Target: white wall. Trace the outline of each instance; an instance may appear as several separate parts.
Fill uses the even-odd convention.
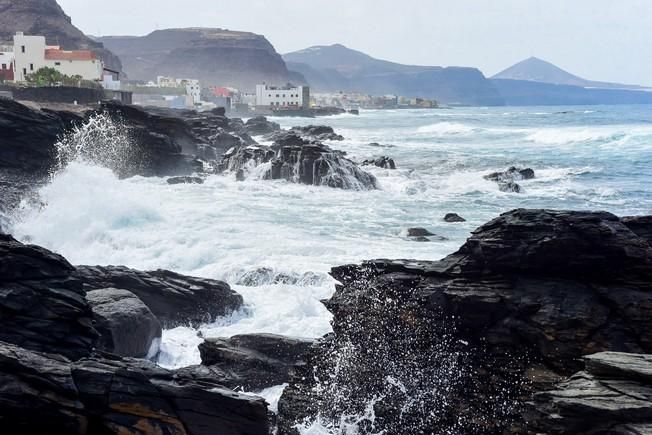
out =
[[[304,101],[304,91],[305,87],[280,88],[276,89],[266,85],[256,85],[256,106],[275,107],[282,107],[289,108],[293,107],[300,108],[307,107],[309,101]]]
[[[44,66],[53,68],[65,75],[71,76],[80,75],[85,80],[101,80],[103,73],[103,65],[100,59],[95,59],[91,60],[44,60]]]
[[[14,36],[15,76],[15,81],[25,81],[25,76],[33,73],[45,66],[45,54],[46,42],[44,36],[27,36],[19,33]]]

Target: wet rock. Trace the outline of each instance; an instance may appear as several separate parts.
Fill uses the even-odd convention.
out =
[[[409,228],[407,231],[407,236],[410,237],[417,237],[434,236],[435,234],[424,228]]]
[[[315,125],[310,125],[308,126],[293,127],[290,131],[297,134],[305,139],[316,141],[343,141],[344,137],[338,134],[336,134],[332,127],[327,126]]]
[[[257,269],[247,272],[238,280],[237,285],[252,287],[274,284],[299,285],[304,286],[314,286],[320,284],[323,280],[322,276],[313,272],[308,272],[301,274],[279,272],[271,268],[262,267]]]
[[[303,358],[314,341],[269,334],[249,334],[236,336],[229,338],[216,338],[206,339],[199,347],[203,366],[213,366],[228,376],[222,376],[221,383],[232,388],[241,387],[248,391],[260,390],[288,382],[298,366],[303,364]]]
[[[256,136],[269,134],[274,132],[280,130],[280,124],[272,122],[267,120],[267,118],[263,116],[258,116],[248,120],[244,125],[244,129],[248,134]]]
[[[186,176],[184,177],[172,177],[167,179],[167,183],[171,185],[184,184],[203,184],[204,180],[203,179],[199,177],[194,177]]]
[[[530,428],[534,431],[544,431],[551,434],[645,434],[652,425],[652,356],[646,355],[609,352],[604,352],[585,357],[586,370],[578,373],[556,386],[553,390],[535,394],[534,399],[530,404]]]
[[[450,223],[457,223],[466,222],[466,219],[465,219],[456,213],[449,213],[444,216],[444,221]]]
[[[0,391],[0,417],[5,433],[58,433],[86,435],[101,433],[152,433],[208,435],[218,430],[221,435],[265,435],[269,433],[265,405],[262,399],[236,394],[207,379],[198,382],[180,372],[170,372],[146,361],[129,359],[93,358],[72,362],[59,356],[29,351],[11,344],[0,342],[0,377],[3,387]]]
[[[162,270],[146,272],[134,270],[124,267],[104,267],[78,266],[74,274],[83,284],[84,290],[89,291],[106,288],[117,288],[127,290],[138,296],[160,321],[164,328],[171,328],[181,325],[207,323],[221,316],[227,315],[240,308],[243,303],[242,297],[230,288],[228,284],[220,281],[185,276],[173,272]]]
[[[94,314],[94,325],[101,336],[96,348],[119,356],[128,357],[152,359],[158,354],[162,331],[160,323],[148,307],[134,294],[125,290],[108,288],[91,291],[86,294],[86,298],[91,306]]]
[[[385,156],[383,156],[378,158],[364,161],[362,163],[363,166],[368,165],[373,165],[381,168],[388,169],[396,169],[396,164],[392,158]]]
[[[81,283],[72,276],[74,269],[64,258],[43,248],[20,243],[8,235],[0,234],[0,324],[0,341],[14,344],[30,350],[59,354],[71,359],[77,359],[90,355],[98,338],[98,332],[92,327],[93,313],[85,298]]]
[[[264,178],[273,180],[282,179],[296,183],[353,190],[371,190],[377,188],[377,182],[374,176],[362,170],[353,162],[345,157],[343,152],[333,150],[320,143],[306,143],[302,140],[300,145],[277,145],[273,147],[259,146],[250,146],[231,149],[225,155],[220,167],[224,170],[235,172],[242,170],[246,173],[263,164],[269,163],[270,167],[264,174]]]
[[[497,172],[484,176],[486,180],[497,182],[501,191],[505,192],[522,193],[522,188],[516,181],[523,180],[527,180],[535,178],[535,174],[533,170],[529,168],[522,169],[515,167],[511,167],[503,172]]]
[[[514,210],[480,227],[457,252],[438,262],[381,260],[334,268],[331,275],[340,283],[326,306],[333,315],[333,335],[319,341],[306,356],[307,367],[299,370],[279,403],[279,434],[294,434],[296,423],[309,421],[317,415],[339,428],[342,416],[352,416],[351,425],[373,405],[375,430],[390,433],[525,433],[529,417],[523,413],[523,401],[532,400],[535,393],[553,388],[557,379],[582,370],[582,356],[605,351],[652,353],[652,299],[652,248],[647,241],[630,230],[619,218],[609,213],[538,210]]]

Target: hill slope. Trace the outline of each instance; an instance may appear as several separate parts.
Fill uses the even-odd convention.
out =
[[[131,79],[144,80],[153,80],[159,75],[199,79],[205,85],[233,86],[246,91],[252,91],[259,82],[281,85],[298,78],[290,73],[281,57],[263,36],[245,32],[238,32],[219,29],[195,28],[158,30],[142,37],[124,36],[111,36],[96,38],[122,58],[125,70]]]
[[[502,105],[503,101],[491,83],[475,68],[403,65],[374,58],[361,52],[337,44],[329,46],[317,46],[284,55],[289,68],[304,75],[314,90],[318,92],[334,92],[339,91],[368,93],[376,95],[395,94],[411,97],[435,98],[442,102],[449,104],[480,105]]]
[[[90,49],[97,53],[103,60],[107,68],[122,71],[120,59],[108,50],[100,43],[91,39],[73,25],[71,19],[62,9],[55,0],[0,0],[0,43],[13,43],[13,37],[18,30],[31,35],[44,35],[48,44],[53,45],[60,45],[64,49]]]
[[[559,85],[564,85],[577,86],[591,88],[618,89],[642,89],[642,87],[634,85],[628,85],[587,80],[572,74],[562,69],[551,63],[535,57],[531,57],[512,66],[492,77],[492,79],[500,79],[529,81]]]

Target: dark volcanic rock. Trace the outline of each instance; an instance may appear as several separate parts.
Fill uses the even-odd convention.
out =
[[[420,237],[431,236],[435,235],[435,234],[424,228],[408,228],[407,233],[408,237]]]
[[[381,157],[374,159],[362,161],[362,165],[374,165],[386,169],[396,169],[396,165],[393,159],[389,157],[385,156],[381,156]]]
[[[99,335],[92,326],[93,314],[84,296],[81,283],[72,277],[74,268],[62,257],[42,248],[23,244],[18,242],[10,236],[0,234],[0,324],[0,341],[11,343],[27,349],[62,355],[71,359],[77,359],[90,355]]]
[[[622,222],[631,230],[636,234],[652,243],[652,216],[638,216],[634,217],[626,217],[622,218]]]
[[[88,291],[106,288],[116,288],[128,290],[138,296],[160,321],[165,328],[169,328],[190,323],[196,324],[208,322],[220,316],[226,315],[240,308],[243,303],[242,297],[230,288],[228,284],[220,281],[190,277],[163,270],[146,272],[129,269],[125,267],[101,267],[79,266],[73,274],[84,283],[84,290]]]
[[[226,153],[220,166],[224,170],[247,173],[256,166],[266,163],[270,163],[270,169],[263,175],[267,179],[282,179],[297,183],[355,190],[371,190],[377,188],[377,182],[374,176],[362,170],[353,162],[345,157],[343,152],[333,150],[327,146],[320,143],[307,143],[302,139],[294,135],[285,136],[297,145],[282,145],[278,144],[272,147],[262,146],[246,146],[230,150]]]
[[[474,434],[525,433],[522,403],[535,392],[550,388],[556,380],[582,369],[581,356],[604,351],[652,353],[652,247],[612,214],[537,210],[514,210],[480,227],[458,252],[438,262],[381,260],[332,269],[332,276],[340,283],[334,296],[326,304],[334,316],[334,335],[321,341],[307,356],[308,367],[297,374],[279,404],[280,434],[294,433],[294,425],[318,414],[338,426],[343,416],[362,416],[371,403],[375,412],[374,430],[392,433],[417,433],[421,432]]]
[[[171,185],[182,184],[203,184],[204,180],[199,177],[195,177],[186,176],[182,177],[172,177],[167,179],[167,183]]]
[[[520,193],[522,190],[521,186],[516,182],[520,180],[527,180],[535,178],[535,173],[531,168],[521,169],[515,167],[511,167],[503,172],[496,172],[485,176],[484,178],[488,180],[497,182],[501,191],[506,192]]]
[[[0,417],[4,433],[57,434],[83,435],[120,433],[179,434],[207,435],[218,433],[228,435],[266,435],[269,431],[264,400],[236,394],[207,379],[197,381],[178,372],[170,372],[145,361],[128,359],[86,359],[73,363],[61,357],[29,351],[0,341],[0,381],[3,387],[0,391]]]
[[[268,121],[266,117],[262,116],[258,116],[248,120],[244,125],[244,129],[248,134],[253,135],[264,135],[272,133],[280,130],[280,124]]]
[[[226,339],[217,338],[206,339],[199,347],[203,365],[211,367],[224,373],[221,380],[224,385],[234,388],[241,387],[248,391],[256,391],[289,382],[297,367],[304,364],[302,359],[313,343],[312,341],[269,334],[249,334],[236,336]]]
[[[134,294],[125,290],[108,288],[91,291],[86,294],[86,298],[92,307],[95,321],[95,327],[101,336],[96,348],[119,356],[152,359],[158,354],[162,331],[160,323],[148,307]]]
[[[456,213],[449,213],[444,216],[444,221],[450,223],[457,223],[466,222],[466,219],[465,219]]]
[[[295,133],[301,136],[306,139],[310,140],[323,141],[343,141],[344,137],[340,135],[335,133],[332,127],[328,126],[308,125],[310,126],[303,126],[293,127],[290,131]]]
[[[543,432],[553,435],[592,434],[647,434],[652,426],[652,355],[646,355],[608,352],[604,352],[585,357],[586,369],[574,375],[551,390],[536,394],[531,405],[531,416],[529,424],[532,431]]]

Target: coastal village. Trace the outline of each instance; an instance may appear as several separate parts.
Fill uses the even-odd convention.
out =
[[[47,45],[45,35],[28,35],[18,31],[13,38],[13,45],[0,46],[0,97],[11,98],[24,87],[53,88],[52,95],[58,94],[56,88],[103,89],[105,99],[114,99],[135,105],[176,109],[191,109],[203,111],[224,107],[227,113],[242,115],[277,115],[300,116],[317,113],[328,114],[347,113],[358,114],[359,110],[415,108],[429,109],[438,107],[437,102],[433,100],[392,95],[375,96],[358,93],[335,92],[311,94],[310,86],[288,84],[283,85],[262,83],[256,85],[255,90],[244,90],[229,86],[204,85],[197,79],[165,76],[161,75],[150,81],[122,79],[121,72],[108,68],[93,50],[63,50],[59,45]],[[59,102],[79,103],[75,100]]]

